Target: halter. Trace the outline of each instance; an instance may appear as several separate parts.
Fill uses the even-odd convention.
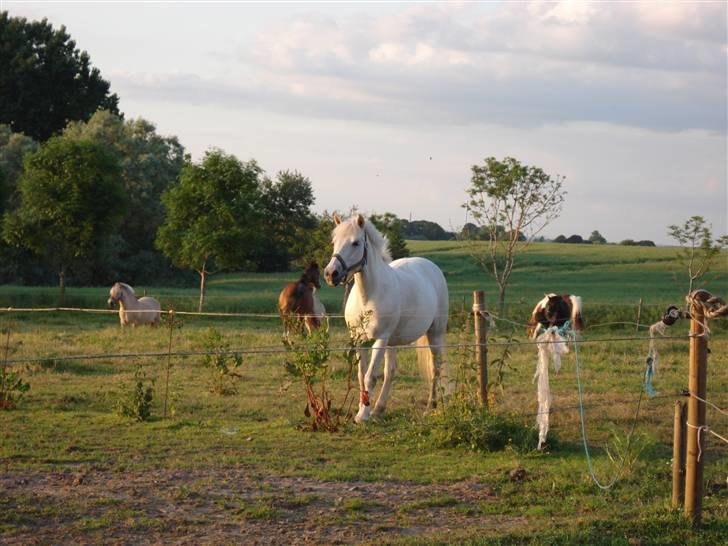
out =
[[[338,253],[334,253],[332,257],[337,259],[341,265],[344,271],[344,283],[347,283],[349,278],[350,273],[356,273],[361,271],[363,267],[367,262],[367,234],[365,230],[364,235],[364,248],[362,257],[359,261],[355,263],[350,266],[348,266],[342,257]],[[356,271],[353,270],[358,267]]]

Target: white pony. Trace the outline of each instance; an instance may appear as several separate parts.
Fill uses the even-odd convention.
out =
[[[387,240],[361,214],[344,221],[335,215],[336,226],[332,232],[333,255],[324,272],[326,282],[332,286],[348,282],[353,276],[354,284],[345,306],[345,319],[350,330],[362,329],[369,340],[374,340],[369,360],[369,349],[360,349],[358,374],[360,390],[359,410],[355,418],[356,423],[366,422],[370,416],[369,396],[375,385],[378,367],[383,359],[385,363],[383,384],[373,412],[376,417],[385,410],[396,368],[396,350],[392,346],[407,344],[417,341],[419,346],[430,346],[418,349],[418,363],[427,372],[429,383],[428,409],[435,406],[438,382],[442,365],[449,306],[447,285],[442,271],[431,261],[418,257],[401,259],[390,262]]]
[[[158,325],[161,317],[161,305],[155,298],[146,296],[139,299],[135,296],[133,288],[126,283],[116,282],[110,290],[110,296],[107,302],[110,308],[118,301],[119,307],[119,315],[121,326],[143,324],[147,324]]]

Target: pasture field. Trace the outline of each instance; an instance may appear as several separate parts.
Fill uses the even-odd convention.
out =
[[[720,544],[728,534],[728,446],[712,435],[706,437],[703,527],[694,532],[679,512],[670,511],[673,403],[687,384],[687,322],[671,328],[672,339],[657,340],[660,357],[655,398],[639,397],[648,343],[644,329],[637,334],[633,322],[639,298],[644,298],[643,323],[654,322],[669,303],[680,303],[685,284],[673,259],[676,249],[535,244],[510,286],[506,314],[491,333],[490,360],[495,363],[509,349],[492,402],[493,412],[532,428],[536,414],[535,349],[531,344],[500,345],[504,340],[526,341],[521,324],[543,292],[570,292],[582,295],[588,328],[578,349],[588,441],[596,475],[603,483],[622,472],[613,488],[602,492],[590,478],[582,445],[574,350],[564,357],[560,374],[550,374],[553,399],[548,448],[543,453],[514,445],[492,452],[444,443],[436,414],[423,415],[426,391],[410,350],[400,350],[398,373],[385,417],[362,427],[347,423],[336,434],[306,431],[304,386],[285,372],[279,321],[273,317],[182,317],[182,328],[172,330],[172,351],[203,351],[206,331],[215,327],[235,349],[270,348],[270,353],[244,353],[237,393],[224,396],[210,392],[211,373],[199,355],[171,358],[169,417],[162,418],[167,360],[165,356],[120,358],[123,353],[166,353],[171,331],[164,327],[120,330],[117,316],[79,313],[13,313],[0,316],[5,332],[10,319],[9,358],[34,360],[13,366],[32,386],[15,409],[0,412],[0,543],[349,544]],[[485,289],[490,306],[495,299],[493,284],[470,261],[459,243],[410,241],[412,253],[433,258],[447,274],[453,308],[448,344],[472,344],[467,311],[473,289]],[[208,310],[271,315],[279,288],[297,274],[231,274],[211,279]],[[717,319],[711,323],[708,399],[722,410],[728,409],[728,335]],[[151,420],[139,423],[118,415],[114,409],[131,387],[137,366],[155,383]],[[0,287],[0,306],[41,307],[56,305],[54,288]],[[472,346],[449,349],[450,374],[457,387],[473,389]],[[159,296],[164,308],[195,309],[196,289],[146,287],[147,293]],[[340,352],[331,353],[329,382],[337,405],[345,396],[348,369]],[[108,287],[69,289],[67,305],[100,308],[105,304]],[[706,287],[726,297],[728,265],[722,258]],[[719,435],[728,436],[728,417],[709,406],[706,421]],[[323,287],[321,297],[333,314],[337,314],[342,291]],[[346,346],[343,322],[331,319],[331,348]],[[625,448],[639,402],[639,412],[629,452]],[[77,355],[100,355],[86,361]],[[500,369],[493,363],[491,379]]]

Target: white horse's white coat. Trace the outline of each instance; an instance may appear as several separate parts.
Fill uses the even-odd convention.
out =
[[[390,263],[387,240],[363,216],[357,215],[345,221],[335,218],[337,225],[332,233],[333,257],[323,272],[327,282],[333,287],[354,277],[354,284],[346,304],[345,319],[351,331],[363,330],[369,340],[375,340],[371,348],[359,351],[359,370],[360,400],[356,422],[367,421],[370,416],[369,396],[374,387],[380,362],[384,359],[384,381],[374,409],[375,416],[384,411],[396,369],[396,350],[390,347],[418,341],[418,345],[427,345],[430,349],[417,351],[421,366],[426,365],[430,382],[428,407],[435,406],[436,394],[442,364],[448,315],[448,289],[443,273],[435,264],[424,258],[403,258]]]
[[[158,325],[161,317],[161,305],[155,298],[147,296],[137,299],[132,287],[125,283],[116,282],[110,290],[110,296],[107,303],[110,307],[115,303],[119,303],[119,315],[121,326],[143,324],[147,324]]]

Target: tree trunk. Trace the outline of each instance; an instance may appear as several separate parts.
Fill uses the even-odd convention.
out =
[[[203,268],[199,272],[201,278],[200,283],[200,296],[198,308],[198,312],[202,312],[205,299],[205,287],[207,272],[203,265]]]
[[[503,284],[499,286],[498,308],[498,312],[501,318],[504,314],[506,286],[507,285]]]
[[[65,267],[61,267],[59,274],[60,301],[63,303],[65,300]]]

